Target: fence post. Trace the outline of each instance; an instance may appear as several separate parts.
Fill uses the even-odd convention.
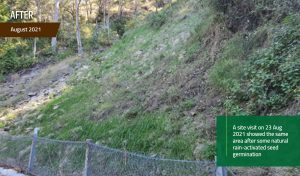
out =
[[[90,167],[89,169],[90,166],[91,154],[91,147],[92,141],[91,139],[87,139],[86,142],[87,145],[86,146],[85,161],[85,165],[84,169],[83,176],[89,176],[93,175],[91,173]]]
[[[29,174],[32,171],[35,158],[36,150],[36,145],[37,141],[38,133],[39,128],[34,128],[34,133],[33,135],[31,147],[29,159],[27,171]]]
[[[225,167],[217,167],[216,174],[216,176],[227,176],[228,175],[227,172],[227,168]]]

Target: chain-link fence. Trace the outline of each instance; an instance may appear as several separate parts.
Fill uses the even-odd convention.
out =
[[[196,161],[176,160],[151,157],[110,148],[103,146],[94,144],[91,142],[83,142],[63,141],[37,137],[35,141],[33,137],[27,137],[4,135],[0,135],[0,164],[4,164],[29,170],[32,174],[42,176],[82,176],[139,176],[201,176],[216,175],[215,163],[212,161]]]

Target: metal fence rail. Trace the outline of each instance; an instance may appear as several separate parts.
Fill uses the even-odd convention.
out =
[[[214,161],[198,161],[176,160],[153,157],[138,154],[94,144],[90,139],[85,142],[63,141],[37,137],[37,130],[36,128],[33,137],[23,136],[0,135],[0,163],[10,165],[16,167],[25,168],[30,173],[42,176],[107,176],[201,176],[220,175],[216,169]],[[222,170],[221,175],[226,175],[224,173]]]

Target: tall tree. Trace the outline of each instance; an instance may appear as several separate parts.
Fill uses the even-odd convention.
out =
[[[134,14],[137,14],[138,13],[139,3],[140,5],[140,0],[134,0]]]
[[[112,1],[110,0],[103,0],[103,20],[104,28],[107,29],[108,43],[110,39],[110,10],[109,12],[110,6]]]
[[[86,15],[86,20],[85,18],[86,22],[87,23],[89,19],[89,13],[90,15],[89,10],[89,5],[88,0],[85,0],[86,5],[85,3]]]
[[[53,18],[55,22],[57,22],[59,18],[59,5],[60,1],[59,0],[55,0],[55,7],[54,14]],[[53,51],[56,51],[57,43],[57,39],[56,37],[52,37],[51,44]]]
[[[118,14],[120,17],[123,16],[123,12],[124,4],[125,3],[124,0],[118,0],[119,7],[118,12]]]
[[[41,20],[41,4],[40,0],[35,0],[35,4],[37,9],[37,21],[40,22]],[[34,41],[33,48],[33,52],[34,58],[36,57],[37,43],[37,39],[35,36]]]
[[[83,50],[82,45],[80,31],[79,16],[79,9],[81,0],[75,0],[76,4],[76,35],[78,47],[78,55],[82,55],[83,54]]]

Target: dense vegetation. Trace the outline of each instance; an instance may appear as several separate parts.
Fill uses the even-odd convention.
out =
[[[299,37],[300,33],[299,28],[299,3],[295,1],[284,2],[280,1],[256,2],[246,1],[239,4],[223,7],[216,6],[223,9],[225,13],[225,25],[233,22],[242,23],[246,21],[257,25],[238,30],[239,25],[245,27],[245,24],[240,24],[234,25],[237,29],[233,29],[227,25],[227,29],[237,33],[225,48],[221,60],[216,63],[211,73],[211,78],[215,85],[226,91],[229,95],[226,106],[232,114],[250,114],[265,115],[271,113],[279,113],[281,108],[287,107],[299,99]],[[253,13],[251,18],[246,13],[242,13],[243,8],[249,8]],[[225,76],[221,70],[227,70]],[[255,21],[249,21],[252,17]],[[268,13],[264,12],[268,8]],[[238,15],[240,19],[236,19]]]

